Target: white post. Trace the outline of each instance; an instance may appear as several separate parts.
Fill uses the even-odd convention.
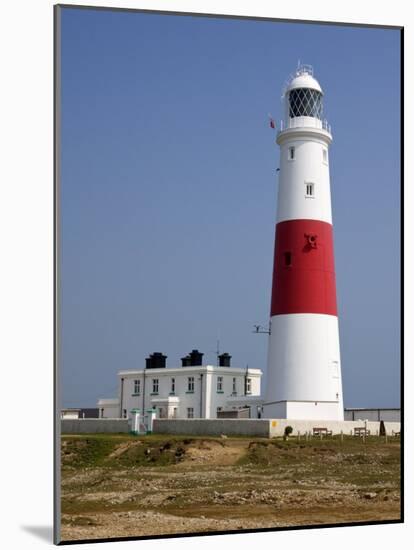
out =
[[[131,421],[130,428],[131,432],[135,434],[136,435],[140,433],[140,410],[138,409],[135,409],[131,410]]]
[[[153,429],[153,421],[156,417],[156,410],[154,409],[149,409],[147,410],[148,420],[147,429],[147,433],[152,433]]]

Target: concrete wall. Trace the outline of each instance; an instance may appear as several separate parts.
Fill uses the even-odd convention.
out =
[[[153,426],[154,433],[182,434],[189,435],[219,435],[223,434],[230,435],[240,435],[269,437],[269,420],[243,419],[181,419],[175,420],[155,419]]]
[[[325,427],[334,434],[338,434],[351,435],[355,427],[364,427],[364,422],[358,421],[328,421],[273,419],[181,419],[175,420],[155,419],[153,427],[154,433],[197,435],[238,435],[268,437],[283,436],[286,425],[293,428],[292,436],[296,436],[299,432],[303,435],[307,432],[312,433],[314,427]],[[400,431],[400,422],[385,422],[386,431],[388,435]],[[373,436],[379,434],[379,422],[367,422],[367,428]]]
[[[61,419],[61,433],[64,434],[89,433],[129,433],[128,419],[104,419]]]

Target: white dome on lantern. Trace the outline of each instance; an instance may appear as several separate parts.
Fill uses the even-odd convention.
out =
[[[285,86],[284,91],[284,95],[288,94],[291,90],[299,88],[304,88],[313,89],[323,94],[323,90],[318,82],[313,76],[313,68],[308,65],[300,65],[293,75],[289,78]]]

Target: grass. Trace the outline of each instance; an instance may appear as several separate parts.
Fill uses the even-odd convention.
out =
[[[308,440],[293,438],[286,439],[280,438],[270,439],[256,438],[228,438],[224,439],[213,437],[166,436],[161,434],[154,434],[146,436],[137,436],[126,434],[84,434],[75,436],[67,435],[62,437],[62,466],[72,468],[94,468],[98,467],[113,468],[149,467],[164,467],[177,465],[185,457],[188,447],[200,441],[214,441],[223,446],[231,445],[233,441],[245,442],[246,451],[237,462],[236,466],[270,469],[286,466],[306,468],[309,463],[314,470],[319,470],[318,461],[324,469],[340,474],[342,467],[349,466],[375,465],[376,467],[395,468],[400,462],[400,449],[399,440],[389,438],[387,445],[382,437],[372,436],[365,440],[345,435],[342,442],[339,436],[324,439],[314,438]],[[116,454],[122,444],[126,447]]]
[[[115,468],[122,467],[145,467],[158,466],[163,467],[176,464],[181,461],[186,452],[186,448],[195,441],[202,439],[183,436],[170,436],[152,435],[139,437],[125,434],[86,434],[78,436],[62,436],[62,467],[79,468],[88,467],[92,468],[99,467]],[[128,447],[119,455],[112,456],[122,443]]]

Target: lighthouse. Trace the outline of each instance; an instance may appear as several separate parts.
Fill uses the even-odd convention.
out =
[[[266,394],[263,412],[265,417],[311,420],[344,420],[334,258],[329,167],[329,147],[332,141],[331,129],[323,115],[323,92],[310,67],[302,64],[288,80],[283,93],[284,119],[277,134],[276,142],[280,148],[279,183],[277,207],[268,353]]]

